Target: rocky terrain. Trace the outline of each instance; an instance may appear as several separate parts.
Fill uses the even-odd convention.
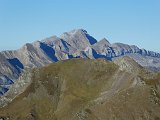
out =
[[[44,67],[40,68],[33,69],[33,71],[26,71],[15,83],[4,96],[1,97],[0,102],[0,119],[5,120],[159,120],[160,118],[160,74],[151,72],[144,68],[132,59],[129,57],[124,57],[118,59],[114,61],[110,61],[101,58],[99,59],[75,58],[68,60],[59,61],[55,63],[50,64]]]
[[[104,58],[108,60],[114,60],[120,57],[127,56],[131,57],[132,58],[141,65],[146,68],[153,71],[159,71],[160,69],[160,54],[150,51],[144,50],[146,49],[141,49],[134,45],[129,45],[120,43],[116,43],[112,44],[106,39],[105,38],[99,41],[98,42],[95,38],[88,34],[86,30],[80,29],[76,29],[69,32],[67,32],[63,33],[60,37],[54,36],[45,39],[40,41],[36,41],[32,43],[27,43],[19,49],[18,50],[8,51],[4,51],[0,52],[0,96],[7,92],[12,84],[26,71],[33,69],[33,68],[42,67],[48,64],[62,60],[64,60],[72,58],[89,58],[91,59]]]

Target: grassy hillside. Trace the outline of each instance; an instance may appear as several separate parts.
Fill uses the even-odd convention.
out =
[[[101,59],[94,60],[86,59],[71,59],[51,64],[43,68],[39,69],[34,69],[32,73],[32,83],[28,86],[26,90],[12,101],[9,105],[5,107],[0,109],[0,117],[11,120],[104,120],[108,119],[112,120],[119,119],[125,120],[144,119],[151,119],[156,120],[160,119],[160,86],[159,81],[160,75],[148,73],[140,67],[139,69],[137,64],[136,74],[131,69],[128,73],[127,70],[122,71],[119,66],[112,62]],[[128,66],[132,67],[130,62]],[[134,70],[136,69],[134,62]],[[145,77],[147,76],[153,76],[151,77]]]

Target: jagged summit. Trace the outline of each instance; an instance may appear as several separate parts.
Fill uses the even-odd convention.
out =
[[[104,44],[110,46],[111,46],[110,42],[105,38],[101,39],[98,43],[100,44]]]
[[[110,48],[111,46],[110,42],[105,38],[103,38],[103,39],[93,45],[93,48],[96,52],[97,53],[103,56],[105,56],[109,58],[110,58],[113,56],[109,53],[112,52],[112,49]]]
[[[48,38],[42,40],[40,41],[51,45],[52,45],[53,42],[60,39],[60,38],[55,35],[53,36],[52,36]]]
[[[88,34],[87,30],[83,29],[73,29],[75,30],[71,30],[70,32],[66,32],[64,33],[76,34],[77,32],[82,33]]]
[[[79,49],[83,50],[87,47],[96,43],[97,41],[97,40],[88,34],[86,30],[80,29],[74,29],[76,30],[71,30],[73,31],[63,33],[60,37],[61,38],[67,42],[71,45]]]

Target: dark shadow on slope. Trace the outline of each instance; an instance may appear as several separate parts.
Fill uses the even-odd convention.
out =
[[[40,47],[45,53],[52,61],[57,62],[58,60],[56,56],[55,55],[55,50],[51,47],[43,43],[40,43]]]
[[[3,94],[0,90],[0,96],[4,95]]]
[[[92,52],[95,59],[102,58],[104,58],[108,60],[112,60],[112,58],[110,57],[106,57],[108,56],[98,54],[93,48],[92,51]]]
[[[16,58],[12,58],[14,59],[7,59],[10,64],[19,72],[17,73],[21,73],[21,70],[25,68],[24,67],[22,63]]]
[[[12,80],[5,75],[1,77],[0,78],[0,85],[10,85],[14,83]]]
[[[69,60],[70,59],[75,58],[80,58],[80,56],[73,57],[75,56],[72,55],[68,55]]]
[[[88,34],[86,34],[86,36],[90,43],[92,45],[98,42],[97,41],[97,40]]]
[[[89,58],[85,52],[83,51],[81,51],[81,53],[84,58],[88,58],[89,60]]]
[[[67,43],[67,42],[62,39],[61,40],[61,41],[67,51],[69,50],[68,46],[72,46],[71,45]]]
[[[0,86],[0,96],[4,95],[4,93],[6,93],[9,89],[2,86]]]

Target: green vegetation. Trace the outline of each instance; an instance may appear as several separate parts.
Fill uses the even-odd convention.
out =
[[[94,120],[102,120],[114,118],[125,118],[122,112],[126,112],[129,116],[134,111],[130,112],[134,105],[135,107],[134,109],[138,111],[138,105],[143,105],[141,111],[142,110],[145,105],[151,105],[148,102],[147,97],[152,95],[153,100],[158,100],[154,98],[159,96],[158,89],[160,74],[154,76],[152,81],[143,77],[146,73],[140,68],[144,74],[143,75],[137,74],[136,75],[122,71],[120,71],[118,66],[112,62],[101,59],[94,60],[88,59],[71,59],[69,60],[61,61],[54,63],[42,68],[33,70],[32,81],[31,85],[24,92],[11,102],[8,106],[0,109],[0,116],[8,117],[11,120],[77,120],[81,119]],[[133,86],[134,78],[140,77],[142,81],[145,81],[147,86]],[[153,86],[153,89],[157,88],[156,91],[156,96],[152,93],[147,92],[150,86]],[[141,99],[140,94],[144,95],[143,99]],[[129,117],[131,119],[133,118]]]

